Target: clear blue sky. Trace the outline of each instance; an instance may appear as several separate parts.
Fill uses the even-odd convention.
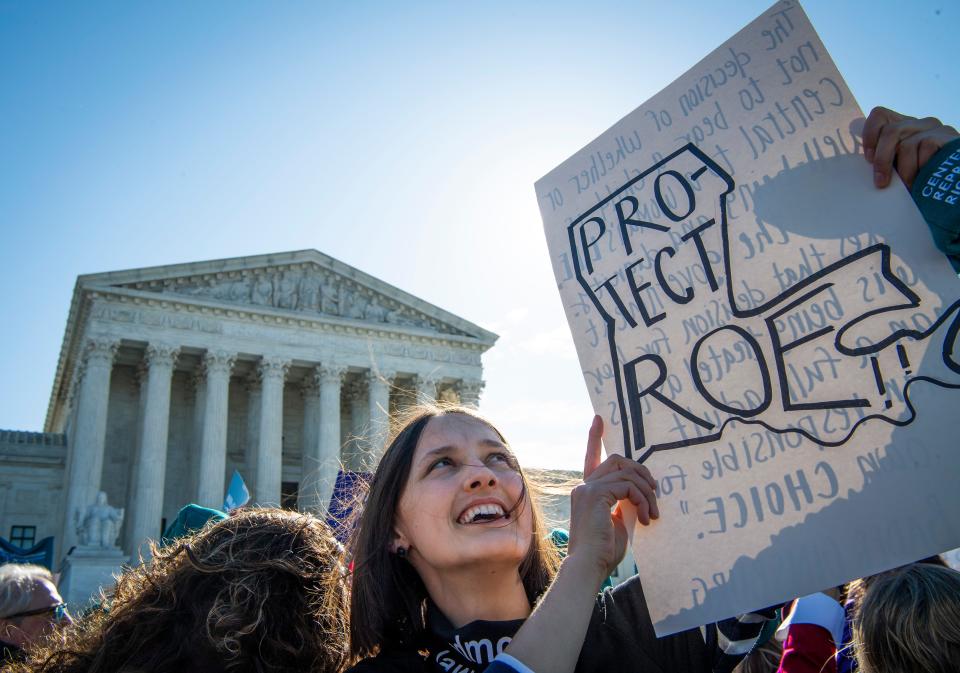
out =
[[[78,274],[313,247],[503,335],[485,359],[487,386],[481,408],[503,426],[525,463],[557,467],[580,466],[583,438],[592,414],[549,265],[532,183],[663,87],[767,8],[770,2],[486,2],[480,3],[164,2],[71,2],[0,0],[0,266],[4,278],[0,301],[0,428],[41,430],[74,281]],[[957,125],[960,81],[955,55],[960,6],[955,2],[809,2],[803,5],[863,108],[881,104],[915,115],[935,114]]]

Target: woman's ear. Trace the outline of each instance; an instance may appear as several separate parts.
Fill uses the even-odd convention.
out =
[[[389,551],[394,554],[399,553],[399,549],[409,550],[410,544],[404,534],[396,528],[394,527],[393,536],[389,545]]]

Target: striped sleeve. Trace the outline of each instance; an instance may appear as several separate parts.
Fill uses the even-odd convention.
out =
[[[712,652],[713,661],[712,668],[713,673],[731,673],[741,660],[757,645],[767,626],[772,625],[767,631],[772,632],[773,623],[777,617],[776,606],[744,614],[702,627],[702,631],[708,650]]]

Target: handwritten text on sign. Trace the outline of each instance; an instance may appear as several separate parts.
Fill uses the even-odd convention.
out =
[[[646,463],[659,480],[662,520],[636,534],[634,550],[658,633],[669,633],[823,588],[960,544],[960,524],[935,512],[960,512],[960,497],[944,476],[960,468],[960,455],[952,449],[960,421],[951,409],[960,403],[960,303],[956,276],[935,248],[909,196],[900,188],[874,190],[856,127],[862,114],[797,2],[779,3],[671,85],[536,184],[556,276],[593,404],[606,420],[606,448]]]

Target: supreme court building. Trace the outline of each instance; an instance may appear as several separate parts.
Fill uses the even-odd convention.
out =
[[[144,539],[156,537],[186,502],[221,508],[228,478],[238,469],[250,488],[253,501],[320,511],[328,501],[338,469],[369,470],[382,448],[390,411],[421,398],[442,399],[477,405],[482,387],[481,354],[493,345],[498,336],[317,251],[302,251],[85,275],[77,279],[43,432],[0,431],[0,536],[20,534],[23,545],[54,535],[58,560],[77,543],[76,518],[103,490],[111,505],[126,509],[119,542],[125,553],[134,554]]]

